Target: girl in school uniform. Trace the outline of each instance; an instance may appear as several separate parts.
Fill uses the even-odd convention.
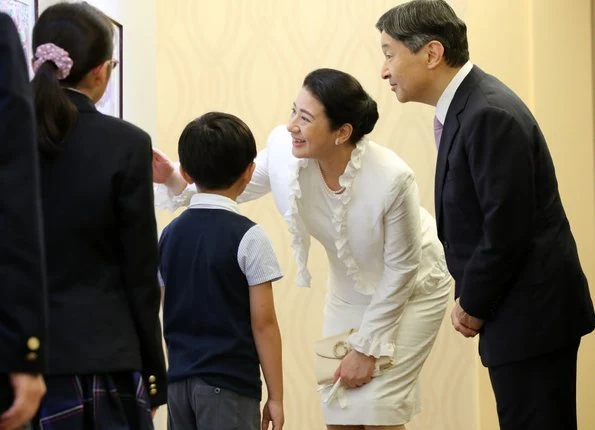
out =
[[[84,3],[56,3],[42,13],[33,30],[35,110],[37,115],[43,213],[48,281],[49,321],[49,357],[46,378],[47,391],[33,428],[60,430],[112,430],[153,429],[152,415],[158,406],[166,402],[166,375],[159,318],[160,292],[156,278],[158,255],[151,177],[151,141],[148,134],[131,124],[98,112],[95,105],[102,97],[117,61],[113,59],[113,30],[110,20],[98,9]]]

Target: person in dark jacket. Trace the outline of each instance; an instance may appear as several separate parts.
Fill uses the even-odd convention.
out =
[[[157,280],[158,251],[156,222],[153,207],[151,160],[151,139],[147,133],[127,122],[98,112],[95,105],[102,97],[117,61],[113,59],[113,26],[105,15],[88,3],[56,3],[41,14],[33,30],[35,106],[38,124],[38,142],[41,155],[41,181],[49,292],[49,330],[51,341],[46,381],[47,394],[41,405],[37,426],[51,425],[51,429],[153,429],[151,412],[166,401],[166,373],[159,316],[160,292]]]
[[[0,196],[0,320],[0,430],[9,430],[21,427],[33,417],[45,392],[45,384],[41,374],[45,369],[48,343],[46,333],[46,297],[39,187],[39,175],[35,136],[35,123],[32,98],[25,59],[21,43],[16,27],[8,15],[0,12]]]

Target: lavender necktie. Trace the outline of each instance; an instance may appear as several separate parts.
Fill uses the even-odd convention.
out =
[[[443,124],[439,121],[437,117],[435,115],[434,120],[434,133],[436,145],[437,148],[439,148],[442,132],[443,128]]]

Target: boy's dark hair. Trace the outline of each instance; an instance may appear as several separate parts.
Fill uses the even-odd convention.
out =
[[[254,160],[257,153],[256,143],[253,134],[245,123],[234,115],[218,112],[209,112],[192,121],[186,126],[179,139],[178,148],[179,159],[182,167],[200,188],[206,190],[219,190],[228,188],[236,182]]]
[[[394,39],[403,42],[412,53],[416,53],[424,46],[432,40],[438,40],[444,47],[444,58],[447,64],[452,67],[463,66],[469,59],[469,54],[465,23],[457,16],[452,8],[443,0],[412,0],[394,7],[381,16],[376,25],[378,30],[386,33]]]

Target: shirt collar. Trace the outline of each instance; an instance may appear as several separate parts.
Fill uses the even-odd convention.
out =
[[[444,123],[448,110],[457,90],[467,75],[472,71],[473,64],[468,60],[452,79],[440,97],[436,106],[436,111],[435,115],[442,125]]]
[[[221,209],[231,211],[239,214],[240,212],[238,203],[231,199],[227,197],[215,194],[203,193],[198,193],[192,196],[188,209]]]
[[[64,89],[77,93],[84,95],[88,97],[86,94],[79,90],[71,87],[63,87]]]

